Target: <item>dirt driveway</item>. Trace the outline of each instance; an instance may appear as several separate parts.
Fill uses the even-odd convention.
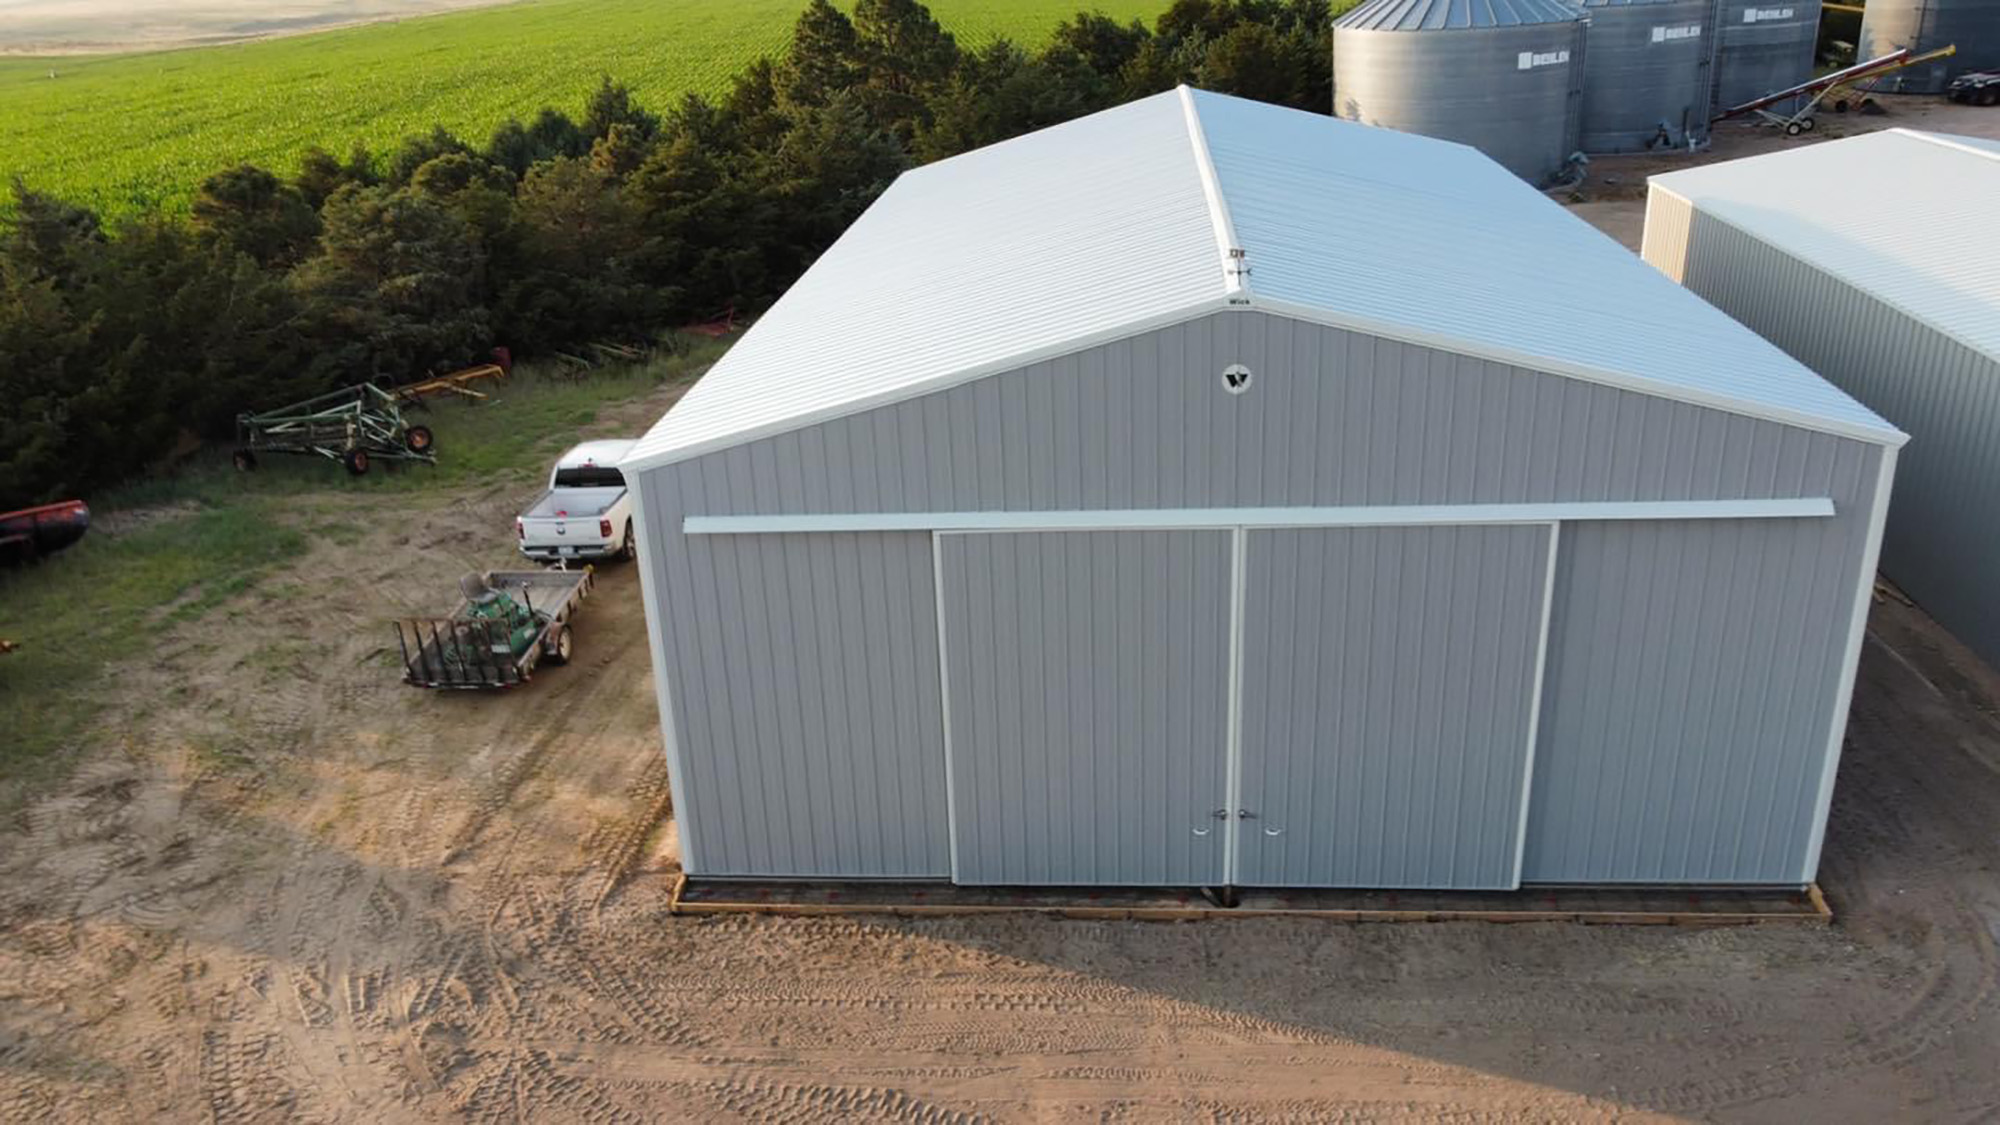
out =
[[[375,526],[358,543],[319,543],[299,565],[124,671],[128,701],[79,772],[0,831],[0,1118],[15,1120],[413,1121],[457,1118],[585,1121],[1481,1118],[1502,1121],[1678,1115],[1736,1120],[1990,1120],[2000,1115],[2000,1019],[1994,1004],[2000,919],[2000,687],[1912,609],[1891,601],[1877,608],[1823,876],[1841,920],[1835,927],[1702,930],[1465,924],[1376,926],[1274,921],[1180,924],[1015,920],[874,921],[670,918],[665,912],[672,835],[634,572],[612,566],[578,623],[579,661],[509,695],[436,695],[397,686],[383,618],[432,605],[461,566],[510,562],[504,530],[522,489],[471,490],[406,525]]]

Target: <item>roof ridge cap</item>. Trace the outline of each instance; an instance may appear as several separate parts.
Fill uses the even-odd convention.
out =
[[[1223,278],[1223,294],[1233,304],[1248,304],[1251,296],[1246,252],[1238,240],[1226,199],[1222,192],[1191,87],[1181,84],[1176,90],[1180,100],[1197,170],[1202,186],[1216,240]]]
[[[2000,153],[1965,143],[1952,134],[1944,134],[1920,130],[1905,126],[1895,126],[1887,131],[1917,140],[1990,160],[2000,161]]]

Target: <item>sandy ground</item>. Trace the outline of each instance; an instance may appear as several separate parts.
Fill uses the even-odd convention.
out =
[[[527,488],[469,490],[418,521],[384,521],[355,544],[319,543],[300,565],[124,669],[125,697],[74,776],[0,826],[0,1119],[16,1121],[843,1120],[1437,1119],[1990,1120],[1999,1115],[2000,682],[1907,605],[1877,606],[1823,869],[1838,925],[1724,930],[1468,924],[1361,926],[1314,922],[1104,923],[1033,918],[911,921],[670,918],[665,909],[675,857],[635,573],[612,565],[578,621],[579,660],[507,695],[432,695],[397,685],[386,618],[438,606],[462,566],[511,562],[504,531]],[[634,429],[666,404],[657,396],[602,429]]]
[[[236,42],[501,3],[509,0],[0,0],[0,54],[46,55],[151,50]]]

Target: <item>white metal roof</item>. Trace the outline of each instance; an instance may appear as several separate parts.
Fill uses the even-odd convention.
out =
[[[1256,308],[1868,440],[1900,442],[1903,435],[1859,404],[1469,147],[1182,88],[923,167],[902,175],[649,433],[624,463],[629,469],[669,463],[1227,308]],[[1251,271],[1247,282],[1230,268],[1229,249],[1242,248]]]
[[[1845,281],[1993,358],[2000,359],[2000,164],[2000,142],[1898,128],[1652,177],[1650,183],[1774,247]]]

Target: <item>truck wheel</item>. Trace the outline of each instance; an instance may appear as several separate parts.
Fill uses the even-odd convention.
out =
[[[565,665],[570,662],[573,652],[573,639],[570,627],[566,624],[559,624],[553,633],[545,643],[544,658],[550,663],[556,665]]]
[[[240,471],[253,471],[259,466],[253,451],[246,449],[240,449],[233,452],[231,460],[234,467]]]
[[[368,472],[370,465],[370,457],[366,450],[355,448],[345,452],[342,457],[342,463],[350,474],[356,476],[362,476]]]
[[[420,425],[409,426],[405,434],[405,444],[407,449],[412,452],[421,454],[430,451],[434,444],[434,435],[428,427]]]
[[[1990,85],[1980,89],[1975,97],[1975,104],[1984,107],[1991,107],[2000,104],[2000,85]]]
[[[622,543],[619,556],[622,560],[629,561],[636,559],[636,543],[632,524],[628,521],[625,525]]]

